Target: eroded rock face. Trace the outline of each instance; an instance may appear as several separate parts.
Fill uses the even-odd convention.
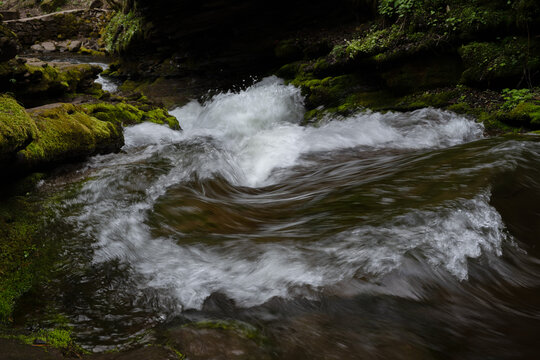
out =
[[[89,10],[71,10],[29,18],[19,19],[7,21],[4,24],[18,36],[20,43],[24,46],[29,47],[33,44],[51,40],[81,38],[98,38],[100,29],[103,28],[108,18],[108,11],[100,9],[91,9]]]

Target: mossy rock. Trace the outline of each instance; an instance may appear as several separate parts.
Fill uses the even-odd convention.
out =
[[[151,107],[145,111],[133,105],[125,103],[110,104],[108,103],[99,103],[97,104],[92,104],[82,105],[81,107],[87,114],[100,120],[123,125],[131,125],[143,122],[152,122],[157,124],[166,125],[175,130],[179,130],[180,126],[177,119],[169,114],[165,109],[155,107]]]
[[[102,70],[99,66],[87,64],[51,63],[43,62],[37,59],[29,59],[27,63],[18,59],[13,59],[7,62],[0,63],[0,91],[10,92],[15,94],[16,98],[24,102],[27,100],[34,102],[40,98],[44,98],[58,96],[71,93],[79,93],[92,92],[95,86],[94,81]]]
[[[29,200],[24,196],[20,196],[16,191],[9,194],[5,192],[1,193],[0,208],[0,323],[8,321],[16,301],[22,294],[29,290],[33,283],[46,273],[46,269],[50,263],[48,249],[41,244],[44,238],[41,233],[40,220],[45,213],[42,208]],[[23,178],[23,182],[31,182],[40,177],[32,176],[27,180]],[[13,190],[9,184],[3,183],[3,188]]]
[[[515,127],[523,127],[527,129],[536,130],[540,129],[540,103],[536,102],[522,102],[509,111],[499,111],[496,115],[497,120]]]
[[[13,155],[18,151],[24,148],[33,141],[37,133],[37,129],[35,123],[26,112],[24,108],[17,103],[14,99],[6,95],[0,95],[0,161],[5,160]]]
[[[461,47],[460,52],[464,64],[466,68],[461,77],[461,82],[473,86],[505,87],[507,86],[514,87],[526,80],[535,80],[527,77],[540,70],[540,44],[537,40],[530,43],[528,39],[524,38],[506,38],[499,42],[474,42]]]
[[[123,146],[123,135],[120,126],[110,122],[103,121],[89,115],[72,104],[63,104],[56,107],[36,110],[30,113],[37,126],[38,132],[35,140],[17,154],[17,164],[24,168],[39,168],[68,161],[79,160],[95,154],[117,151]]]
[[[257,329],[250,325],[239,321],[229,321],[217,320],[215,321],[204,321],[193,323],[178,327],[167,329],[164,335],[166,344],[170,347],[178,350],[188,358],[193,360],[214,358],[233,359],[255,359],[268,360],[273,358],[270,354],[272,353],[269,342]]]
[[[298,87],[302,90],[302,94],[305,96],[306,106],[308,110],[314,109],[320,106],[332,107],[340,105],[341,101],[346,98],[349,94],[353,93],[358,84],[358,78],[353,74],[349,74],[335,77],[329,77],[322,79],[305,78],[299,77],[291,81],[292,84]]]

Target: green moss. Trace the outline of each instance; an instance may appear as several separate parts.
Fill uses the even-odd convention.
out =
[[[141,17],[137,16],[133,11],[126,14],[122,12],[117,12],[111,19],[105,29],[102,39],[106,50],[110,53],[123,53],[128,49],[132,41],[136,40],[138,37],[142,37],[143,21]]]
[[[153,108],[147,111],[142,110],[130,104],[124,103],[111,104],[105,103],[100,103],[98,104],[94,104],[82,105],[81,107],[87,114],[100,120],[125,125],[129,125],[141,123],[146,121],[169,126],[172,129],[178,130],[180,127],[177,119],[169,114],[165,109],[159,108]]]
[[[259,345],[262,345],[268,342],[268,339],[259,332],[258,329],[251,325],[240,321],[226,320],[210,320],[206,321],[203,321],[192,323],[185,325],[187,327],[191,327],[203,329],[219,329],[233,331],[245,338],[252,340]]]
[[[5,192],[0,202],[0,323],[9,321],[11,313],[17,299],[31,288],[32,284],[46,274],[46,269],[49,263],[47,248],[43,246],[43,236],[41,236],[42,224],[40,220],[45,213],[42,208],[30,201],[28,197],[11,195],[21,190],[25,191],[30,189],[17,189],[4,184],[3,188]],[[6,194],[12,196],[6,198]]]
[[[461,82],[466,84],[473,85],[504,86],[509,85],[514,86],[523,79],[524,74],[536,71],[540,69],[540,58],[537,44],[533,44],[532,48],[529,47],[529,41],[525,38],[507,38],[499,42],[474,42],[461,47],[460,53],[466,68],[462,75]]]
[[[523,127],[531,129],[540,129],[540,104],[531,102],[524,102],[519,104],[509,112],[505,112],[501,111],[497,115],[498,120],[505,123],[515,126]]]
[[[306,101],[306,108],[309,110],[322,106],[331,107],[340,105],[342,101],[351,93],[354,91],[358,83],[355,75],[344,75],[336,77],[329,77],[322,79],[318,79],[298,77],[290,82],[301,89]]]
[[[24,148],[35,138],[37,130],[35,123],[28,115],[23,107],[18,104],[14,99],[6,95],[0,95],[0,160]]]
[[[364,36],[358,39],[352,40],[348,42],[345,53],[351,58],[356,58],[373,56],[375,55],[393,48],[404,38],[405,34],[403,28],[397,25],[390,26],[392,27],[379,30],[373,29]]]
[[[65,355],[71,357],[71,356],[80,357],[81,354],[87,354],[88,352],[78,345],[77,345],[72,336],[72,330],[66,326],[61,326],[61,327],[49,329],[42,329],[38,331],[27,334],[9,335],[0,335],[0,337],[8,338],[17,340],[21,343],[31,345],[37,340],[40,340],[44,342],[50,347],[60,350]]]
[[[42,62],[37,62],[26,64],[19,64],[15,61],[12,61],[8,68],[0,69],[0,79],[7,79],[11,81],[4,81],[4,90],[14,92],[18,98],[35,100],[38,96],[51,96],[77,92],[81,93],[93,88],[94,80],[101,71],[99,66],[84,64],[71,64],[54,67]]]
[[[105,56],[105,52],[101,51],[93,50],[94,49],[89,49],[83,46],[81,46],[78,51],[78,53],[82,55],[99,56]]]
[[[90,116],[73,105],[64,104],[58,107],[38,111],[31,114],[38,128],[37,138],[27,147],[18,153],[20,165],[28,167],[39,166],[50,163],[55,163],[83,158],[97,153],[118,150],[123,145],[123,137],[120,127],[112,123],[99,120],[94,117]]]
[[[458,92],[455,88],[450,90],[440,91],[434,92],[428,91],[418,94],[408,95],[403,98],[398,105],[399,110],[413,110],[427,107],[444,108],[450,105],[453,100],[458,96]]]

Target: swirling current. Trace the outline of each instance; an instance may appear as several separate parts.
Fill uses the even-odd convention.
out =
[[[121,153],[93,157],[73,174],[50,180],[41,186],[54,188],[60,200],[53,205],[54,214],[47,235],[62,245],[55,278],[44,286],[43,297],[70,321],[79,342],[88,350],[102,351],[155,341],[154,330],[192,321],[222,319],[238,321],[256,328],[268,339],[271,357],[282,359],[433,359],[533,358],[539,349],[535,335],[540,328],[540,269],[538,245],[540,230],[540,140],[534,135],[487,137],[481,124],[450,112],[428,108],[408,113],[361,112],[348,117],[328,117],[318,126],[299,125],[304,114],[303,99],[298,89],[271,76],[242,91],[221,93],[202,103],[195,101],[172,111],[184,130],[147,123],[125,128],[126,143]]]

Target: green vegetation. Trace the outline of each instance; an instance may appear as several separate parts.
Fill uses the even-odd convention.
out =
[[[505,101],[501,108],[507,110],[512,110],[517,106],[529,100],[533,99],[533,94],[530,89],[510,89],[506,88],[508,89],[503,89],[502,94]]]
[[[17,103],[14,99],[6,95],[0,95],[0,161],[4,158],[14,154],[19,150],[27,146],[36,136],[37,129],[33,120],[29,117],[24,108]]]
[[[123,125],[131,125],[143,122],[151,122],[164,125],[167,125],[172,129],[178,130],[180,127],[177,119],[169,114],[165,109],[148,106],[144,106],[136,107],[130,104],[124,103],[111,104],[107,103],[99,103],[97,104],[90,104],[82,105],[81,107],[87,114],[100,120]]]
[[[191,327],[203,329],[218,329],[234,331],[241,336],[248,339],[252,340],[259,345],[262,345],[268,342],[268,339],[264,336],[253,326],[249,324],[240,321],[216,320],[209,320],[205,321],[201,321],[185,325],[185,327]]]
[[[3,194],[0,203],[0,323],[9,321],[15,302],[22,294],[29,290],[33,283],[46,273],[42,269],[46,267],[48,255],[42,243],[43,239],[40,235],[42,209],[37,206],[25,196],[18,196],[5,198]],[[3,185],[5,193],[30,190],[42,175],[34,175],[22,181],[26,186],[14,186]]]
[[[62,325],[58,327],[50,329],[43,329],[29,334],[9,335],[0,335],[0,337],[8,338],[17,340],[22,343],[30,345],[35,343],[36,340],[43,342],[45,347],[51,347],[60,350],[64,355],[69,357],[74,356],[80,358],[80,354],[89,353],[75,343],[72,337],[72,331],[67,325]]]
[[[125,13],[119,11],[112,17],[104,31],[102,38],[105,49],[110,53],[117,53],[119,54],[125,52],[129,47],[132,41],[133,41],[142,35],[143,21],[140,17],[133,12]]]
[[[537,46],[531,47],[531,42],[525,38],[510,37],[512,38],[506,38],[499,42],[484,43],[474,42],[461,47],[460,52],[465,65],[467,67],[462,76],[462,82],[471,85],[478,85],[484,83],[489,86],[511,85],[519,82],[526,83],[526,77],[528,73],[540,70],[540,53]]]
[[[26,63],[17,59],[13,59],[6,62],[0,63],[0,91],[13,92],[17,98],[22,100],[29,99],[33,100],[37,97],[44,97],[57,96],[69,93],[81,93],[89,91],[96,87],[93,81],[102,70],[99,66],[84,64],[66,64],[57,67],[51,66],[44,62],[35,61]]]
[[[19,152],[19,160],[22,165],[30,168],[46,164],[67,161],[82,158],[97,153],[114,151],[123,145],[123,137],[120,127],[112,123],[102,121],[90,116],[73,105],[69,104],[64,104],[57,107],[34,112],[30,114],[37,125],[38,131],[36,139],[24,149]]]

